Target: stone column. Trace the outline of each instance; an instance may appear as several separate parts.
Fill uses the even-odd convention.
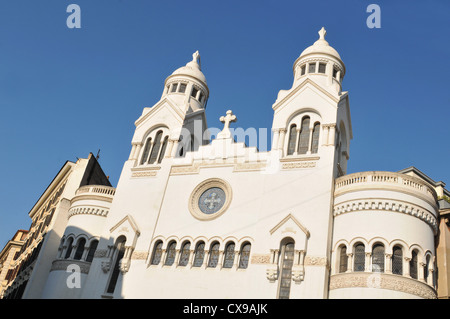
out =
[[[309,134],[308,149],[307,154],[311,154],[312,145],[312,141],[313,131],[314,127],[310,127],[309,130]]]
[[[372,268],[371,261],[371,252],[366,252],[365,255],[365,272],[371,272]]]
[[[412,258],[406,257],[404,257],[403,264],[403,275],[407,277],[410,277],[410,267],[409,263],[411,259]]]
[[[284,153],[284,145],[285,141],[286,129],[280,129],[280,134],[279,138],[278,149],[281,149],[282,151],[282,156]]]
[[[345,272],[349,273],[347,272],[352,272],[354,271],[353,254],[354,253],[348,253],[347,256],[348,260],[346,261],[348,262],[347,265],[347,271]]]
[[[385,273],[390,274],[392,274],[392,254],[385,254]]]

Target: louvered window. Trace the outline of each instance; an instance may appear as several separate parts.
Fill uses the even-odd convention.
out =
[[[402,249],[400,246],[396,246],[393,248],[392,263],[392,273],[395,274],[402,275],[403,273],[403,254]]]
[[[362,244],[358,244],[355,246],[354,259],[354,271],[357,272],[363,272],[365,269],[365,246]]]

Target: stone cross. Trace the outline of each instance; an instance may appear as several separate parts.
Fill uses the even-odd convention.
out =
[[[225,124],[224,127],[224,131],[229,129],[229,126],[230,122],[235,122],[237,119],[235,115],[233,115],[231,110],[229,110],[226,112],[226,116],[224,116],[220,117],[220,121]]]
[[[212,209],[216,206],[214,205],[217,204],[221,202],[221,199],[219,198],[217,198],[217,194],[216,193],[212,193],[210,197],[212,198],[209,198],[205,199],[204,202],[209,207],[207,208]]]

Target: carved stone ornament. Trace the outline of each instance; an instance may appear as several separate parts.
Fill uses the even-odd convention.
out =
[[[428,299],[436,299],[436,292],[432,287],[425,283],[423,283],[414,279],[408,278],[401,276],[389,274],[371,273],[348,273],[343,274],[338,274],[330,277],[330,290],[345,288],[364,287],[374,287],[373,283],[374,279],[378,279],[376,288],[383,289],[393,290],[415,295],[421,298]]]
[[[302,269],[293,269],[292,272],[292,280],[297,284],[304,280],[304,270]]]
[[[128,272],[130,264],[130,260],[128,259],[124,260],[126,259],[121,259],[119,262],[119,268],[122,274],[126,274],[124,273]]]
[[[267,279],[272,283],[276,281],[278,278],[278,273],[277,269],[273,268],[271,268],[266,270]]]
[[[109,271],[111,267],[111,262],[109,261],[102,261],[101,264],[101,268],[104,273],[110,272]]]

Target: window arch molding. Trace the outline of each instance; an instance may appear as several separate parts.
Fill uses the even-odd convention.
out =
[[[286,155],[294,155],[317,154],[320,148],[320,141],[322,137],[322,117],[318,112],[311,108],[305,108],[295,113],[289,118],[285,124],[286,133],[284,138],[285,152]]]
[[[139,165],[146,165],[159,164],[165,156],[164,155],[167,151],[167,145],[170,138],[170,131],[168,127],[159,125],[153,127],[147,131],[141,141],[142,146],[140,152],[138,155]]]

